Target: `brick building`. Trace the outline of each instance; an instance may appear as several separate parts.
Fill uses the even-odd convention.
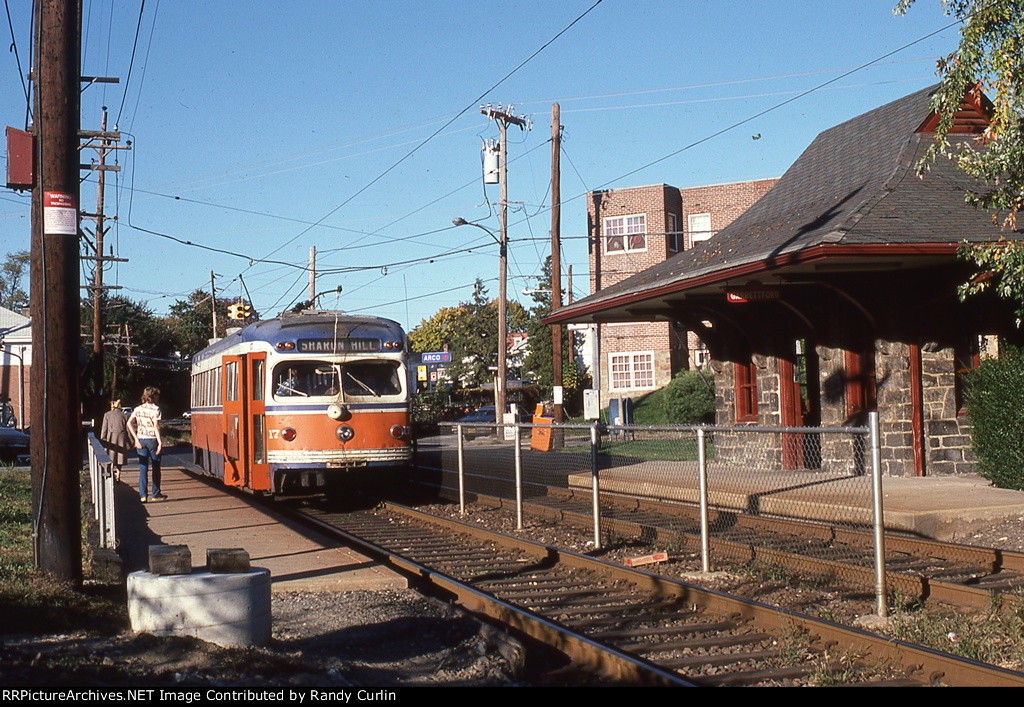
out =
[[[547,318],[548,323],[659,321],[697,331],[711,350],[716,388],[716,414],[718,424],[829,426],[863,424],[869,411],[879,412],[883,471],[890,475],[957,474],[972,471],[974,460],[963,402],[963,373],[975,365],[992,340],[1023,341],[1010,304],[989,293],[959,301],[956,287],[972,275],[970,266],[956,256],[960,243],[1024,238],[1024,230],[1000,230],[989,214],[965,204],[964,193],[978,185],[951,160],[939,158],[920,176],[915,168],[933,140],[936,117],[929,106],[934,86],[880,107],[821,133],[764,197],[709,240],[633,276],[608,285]],[[958,111],[949,142],[972,144],[987,125],[991,105],[984,97],[968,94]],[[806,434],[801,439],[821,445],[814,456],[782,450],[780,437],[767,450],[781,468],[824,468],[846,451],[829,449],[824,435]],[[727,460],[728,450],[716,447],[716,459]]]
[[[760,198],[777,182],[776,178],[679,189],[666,184],[597,191],[588,194],[588,220],[590,275],[590,292],[594,293],[668,260],[723,229]],[[705,364],[707,358],[702,342],[693,334],[669,322],[618,322],[598,325],[601,392],[603,402],[612,397],[639,394],[664,386],[678,370]]]
[[[30,423],[29,391],[31,363],[31,319],[4,308],[0,307],[0,386],[0,418],[4,418],[5,403],[10,406],[6,411],[14,413],[18,427],[27,427]],[[0,419],[1,424],[8,424],[10,420]]]

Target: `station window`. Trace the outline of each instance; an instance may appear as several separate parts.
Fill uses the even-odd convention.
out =
[[[873,348],[863,352],[845,351],[845,359],[846,379],[845,386],[847,419],[853,418],[863,413],[874,411],[876,407],[875,353]]]
[[[751,363],[734,363],[734,369],[736,422],[757,422],[758,416],[757,371],[755,364]]]
[[[971,337],[970,339],[954,347],[954,369],[955,373],[954,384],[954,391],[956,411],[957,416],[964,416],[967,412],[965,399],[968,374],[980,365],[980,346],[979,337]]]

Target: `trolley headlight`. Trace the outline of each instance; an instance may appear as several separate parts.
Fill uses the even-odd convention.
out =
[[[346,425],[342,425],[337,428],[336,433],[339,440],[343,442],[347,442],[353,439],[354,435],[354,430],[350,426]]]
[[[295,429],[290,427],[288,427],[282,430],[281,435],[284,440],[290,442],[295,440],[297,433]]]
[[[330,405],[327,410],[327,414],[330,419],[338,421],[345,421],[351,418],[352,416],[348,409],[345,405],[337,404],[336,403]]]
[[[393,425],[390,430],[391,435],[396,439],[401,439],[405,438],[408,434],[408,428],[404,426],[400,425]]]

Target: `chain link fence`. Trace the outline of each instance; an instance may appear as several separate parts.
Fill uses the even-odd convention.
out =
[[[514,500],[520,528],[525,504],[534,511],[588,528],[596,548],[607,544],[612,537],[638,537],[681,553],[699,554],[704,571],[756,564],[855,582],[883,583],[880,480],[869,427],[799,428],[602,425],[453,425],[443,428],[437,438],[421,441],[418,468],[463,503],[477,496]]]

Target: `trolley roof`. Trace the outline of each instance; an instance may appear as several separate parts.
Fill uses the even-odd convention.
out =
[[[392,320],[371,316],[349,315],[339,311],[323,310],[306,310],[299,313],[286,313],[276,318],[256,322],[228,335],[195,354],[192,359],[194,363],[222,354],[242,343],[255,342],[264,342],[275,348],[279,342],[295,341],[301,339],[334,338],[336,333],[338,339],[357,338],[379,339],[383,341],[401,341],[404,349],[405,334],[400,324]]]

